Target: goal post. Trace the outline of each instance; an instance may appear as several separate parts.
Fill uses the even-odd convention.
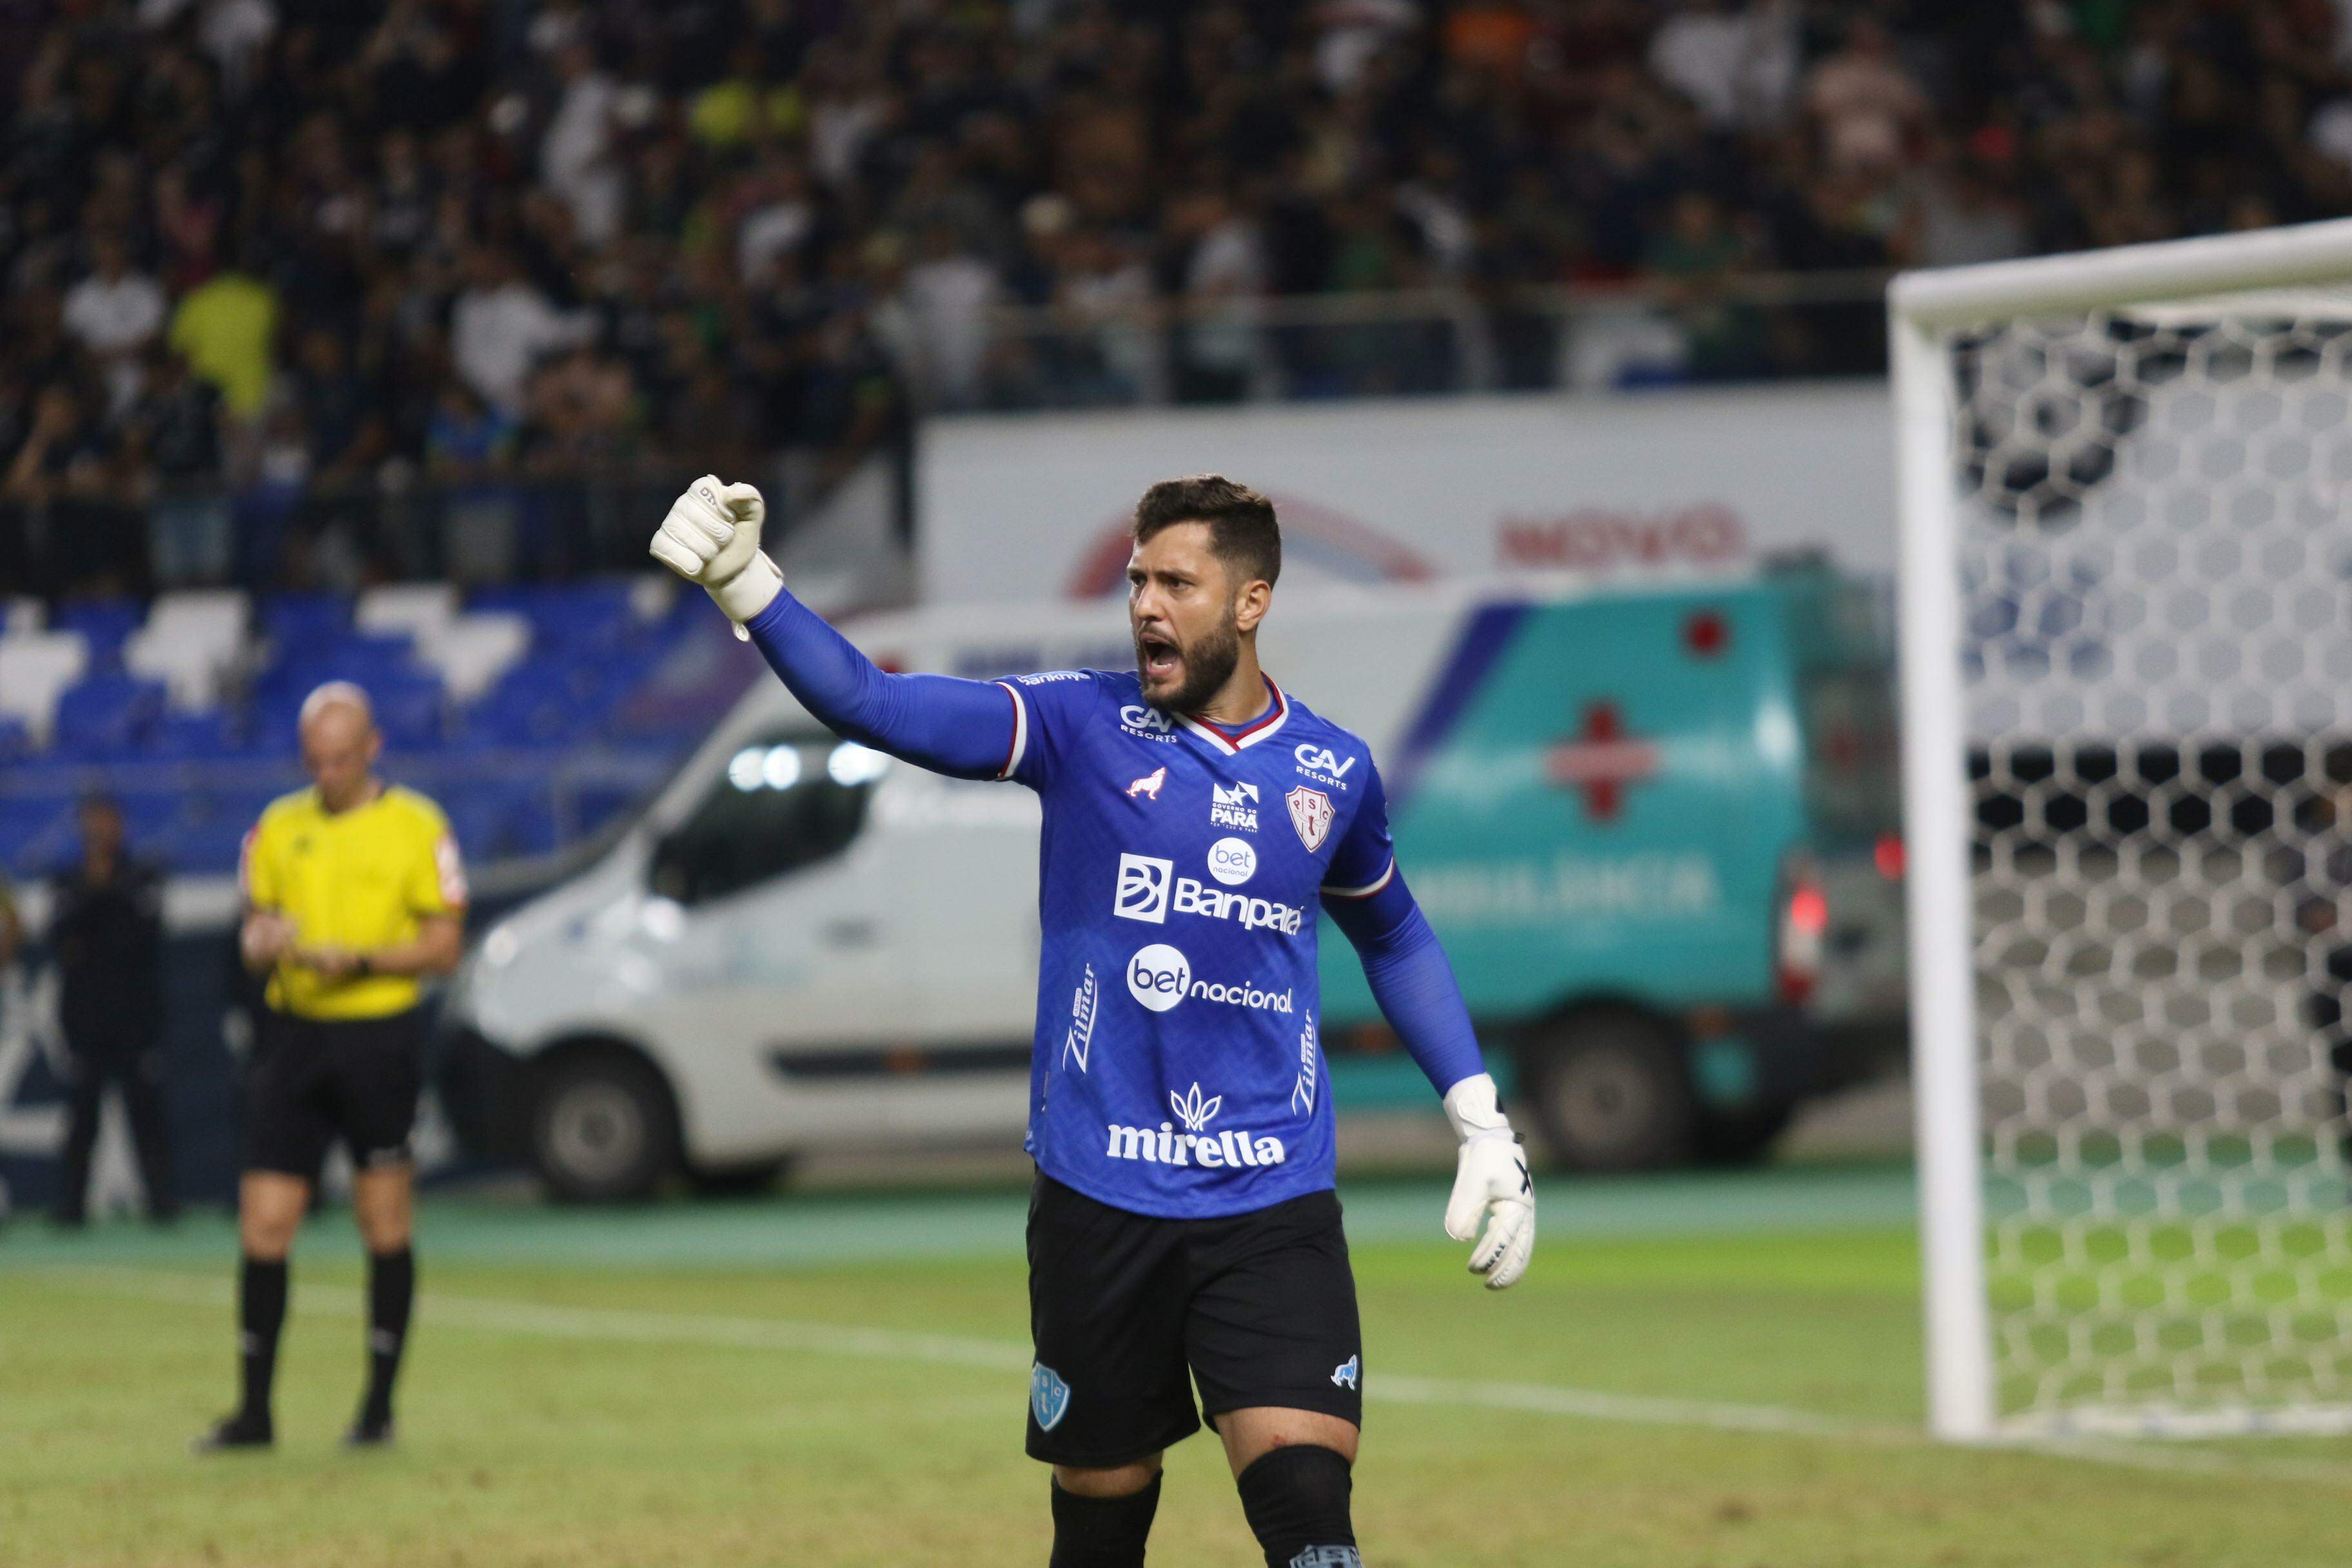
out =
[[[1888,292],[1898,482],[1900,658],[1913,1052],[1930,1426],[1939,1437],[2352,1430],[2352,1243],[2329,997],[2352,981],[2352,219],[2237,235],[1902,275]]]

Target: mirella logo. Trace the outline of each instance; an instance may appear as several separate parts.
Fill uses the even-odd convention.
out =
[[[1171,944],[1156,943],[1138,951],[1127,967],[1127,982],[1132,997],[1143,1007],[1159,1014],[1171,1011],[1188,997],[1215,1004],[1286,1015],[1294,1012],[1294,992],[1288,989],[1276,993],[1258,989],[1253,982],[1234,984],[1195,980],[1188,956]]]
[[[1109,1125],[1107,1157],[1117,1160],[1213,1169],[1274,1166],[1285,1163],[1287,1151],[1280,1139],[1239,1129],[1209,1131],[1223,1104],[1222,1096],[1204,1096],[1197,1081],[1187,1091],[1169,1093],[1173,1120],[1161,1121],[1156,1129]]]

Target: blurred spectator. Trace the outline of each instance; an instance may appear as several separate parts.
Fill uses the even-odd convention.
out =
[[[574,342],[581,332],[524,275],[511,252],[488,245],[475,250],[469,265],[470,285],[456,299],[450,324],[457,367],[471,387],[490,405],[511,415],[521,412],[529,373],[539,355]]]
[[[155,280],[131,270],[125,247],[118,237],[101,237],[94,242],[92,270],[65,294],[60,317],[68,333],[89,353],[102,375],[113,405],[119,410],[135,395],[140,376],[140,356],[163,325],[166,300]]]
[[[68,1079],[68,1120],[54,1216],[59,1226],[79,1228],[83,1222],[103,1096],[110,1084],[118,1088],[124,1102],[151,1218],[165,1222],[176,1216],[162,1087],[162,878],[155,868],[129,855],[121,807],[108,796],[91,796],[80,807],[81,857],[55,879],[56,905],[49,933],[58,974],[58,1004]]]
[[[378,7],[294,6],[274,0],[39,0],[5,11],[0,181],[0,570],[74,576],[56,528],[96,480],[176,494],[215,462],[254,531],[238,571],[268,574],[311,486],[387,492],[436,463],[479,464],[483,419],[537,471],[582,444],[572,418],[537,408],[535,374],[578,345],[629,387],[628,461],[670,479],[714,461],[839,475],[920,395],[943,406],[1356,394],[1454,385],[1472,343],[1503,385],[1549,386],[1578,356],[1549,289],[1664,283],[1664,312],[1628,301],[1613,316],[1682,336],[1675,358],[1697,375],[1874,371],[1884,350],[1868,302],[1757,312],[1734,302],[1745,273],[1959,262],[2329,216],[2352,207],[2352,5],[1998,0],[1960,7],[1819,0],[1297,0],[1171,6],[1123,0],[861,6],[835,0],[395,0]],[[159,334],[219,396],[216,458],[161,456],[145,366]],[[1448,300],[1302,316],[1283,297],[1429,290]],[[211,543],[166,572],[210,571]]]
[[[223,474],[222,400],[216,389],[189,374],[184,360],[167,349],[156,349],[145,357],[140,391],[123,420],[125,436],[142,468],[152,503],[150,518],[151,561],[157,582],[171,584],[224,580],[230,563],[229,510],[216,489]]]

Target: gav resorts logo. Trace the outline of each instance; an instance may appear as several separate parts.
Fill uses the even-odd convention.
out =
[[[1229,837],[1217,841],[1208,852],[1207,861],[1210,873],[1216,881],[1227,887],[1240,887],[1251,880],[1258,868],[1257,854],[1252,846],[1243,839]]]
[[[1033,1363],[1030,1402],[1033,1415],[1042,1431],[1051,1432],[1067,1414],[1071,1392],[1066,1382],[1055,1372],[1042,1363]]]
[[[1123,730],[1129,734],[1158,742],[1173,742],[1176,739],[1174,720],[1160,709],[1144,703],[1123,706],[1119,710],[1119,719]]]
[[[1286,798],[1289,818],[1301,841],[1310,853],[1318,850],[1328,838],[1336,819],[1336,810],[1328,795],[1318,790],[1301,785],[1292,790]]]
[[[1209,1169],[1267,1168],[1286,1162],[1286,1150],[1279,1138],[1242,1129],[1208,1130],[1222,1108],[1222,1096],[1205,1096],[1196,1081],[1185,1092],[1170,1091],[1169,1100],[1175,1121],[1160,1122],[1156,1130],[1109,1125],[1107,1157],[1116,1160]]]
[[[1082,1073],[1087,1070],[1091,1039],[1097,1015],[1099,988],[1095,971],[1089,963],[1075,994],[1073,1022],[1066,1038],[1063,1064],[1065,1069],[1073,1058]]]
[[[1247,781],[1229,786],[1213,784],[1212,826],[1255,833],[1258,826],[1256,807],[1261,798],[1258,785]]]
[[[1300,743],[1294,751],[1295,760],[1303,773],[1315,782],[1345,792],[1348,788],[1347,776],[1359,759],[1352,755],[1342,760],[1332,750],[1309,742]]]
[[[1276,994],[1258,989],[1253,982],[1235,984],[1195,980],[1188,957],[1172,944],[1154,943],[1137,952],[1127,967],[1127,982],[1131,995],[1139,1005],[1155,1013],[1169,1013],[1188,998],[1216,1004],[1287,1015],[1295,1011],[1295,992],[1289,988]]]

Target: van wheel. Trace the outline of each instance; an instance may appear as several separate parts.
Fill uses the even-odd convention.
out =
[[[638,1058],[614,1051],[576,1056],[551,1068],[536,1097],[530,1125],[530,1147],[534,1165],[553,1197],[566,1203],[623,1203],[646,1200],[677,1162],[679,1141],[677,1115],[667,1086],[656,1070]]]
[[[1685,1163],[1692,1156],[1696,1118],[1695,1101],[1677,1040],[1663,1023],[1637,1012],[1612,1009],[1574,1014],[1538,1033],[1522,1049],[1521,1083],[1538,1131],[1554,1162],[1571,1169],[1597,1172],[1651,1170]]]

